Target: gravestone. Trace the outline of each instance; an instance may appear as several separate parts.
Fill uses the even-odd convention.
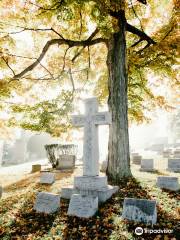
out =
[[[154,159],[142,159],[141,162],[141,166],[140,171],[152,172],[155,171],[154,166]]]
[[[40,178],[40,183],[43,184],[53,184],[55,181],[55,174],[50,172],[42,172]]]
[[[38,192],[37,195],[34,207],[34,211],[35,210],[38,212],[50,214],[55,212],[59,209],[60,205],[60,195],[56,194],[54,194],[46,192]]]
[[[162,189],[165,189],[173,191],[178,191],[180,188],[178,181],[178,178],[177,177],[163,176],[158,176],[157,179],[157,186]]]
[[[89,195],[84,196],[79,194],[73,194],[71,199],[70,202],[68,211],[68,215],[70,215],[80,217],[88,218],[94,215],[98,209],[98,197],[88,196]]]
[[[32,173],[38,172],[41,171],[41,165],[39,164],[35,164],[33,165],[32,166]]]
[[[108,164],[108,162],[109,161],[105,160],[101,163],[101,167],[100,171],[104,173],[106,173],[107,168]]]
[[[125,219],[131,220],[137,222],[142,222],[148,224],[156,224],[157,220],[157,214],[156,205],[156,201],[152,200],[140,199],[129,198],[125,198],[124,200],[122,217]]]
[[[3,191],[2,186],[0,186],[0,199],[2,196]]]
[[[180,158],[180,149],[178,148],[177,150],[176,148],[173,154],[173,158]]]
[[[76,156],[74,155],[60,155],[57,160],[57,162],[56,169],[61,170],[70,169],[74,169],[75,167],[75,162]]]
[[[107,185],[107,176],[99,176],[99,155],[98,132],[98,125],[109,125],[111,122],[111,116],[109,112],[98,112],[98,103],[96,98],[93,98],[85,100],[85,116],[81,115],[73,117],[72,122],[76,127],[84,127],[84,133],[83,156],[83,176],[78,176],[74,178],[74,183],[73,187],[62,188],[61,195],[62,198],[71,198],[69,207],[68,214],[77,216],[81,215],[81,217],[87,217],[86,213],[86,206],[84,205],[81,206],[81,202],[78,203],[77,210],[75,213],[73,205],[77,205],[77,199],[81,199],[82,196],[86,196],[92,204],[92,211],[88,209],[89,214],[88,217],[93,216],[97,205],[95,200],[91,200],[97,198],[99,202],[104,202],[112,196],[118,189],[118,187],[114,187]],[[81,209],[79,214],[78,209]],[[74,198],[74,194],[79,194],[75,196]]]
[[[180,158],[175,158],[173,159],[168,159],[168,166],[167,171],[174,172],[178,172],[179,174],[180,170]]]
[[[133,153],[135,154],[132,154],[132,163],[138,165],[140,165],[141,164],[142,156],[137,153]]]
[[[172,150],[170,149],[165,149],[167,150],[163,150],[163,157],[165,158],[169,158],[171,156],[172,152]]]

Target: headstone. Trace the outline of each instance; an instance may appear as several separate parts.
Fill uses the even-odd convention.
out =
[[[33,165],[32,166],[32,173],[38,172],[41,171],[41,165],[39,164],[35,164]]]
[[[140,171],[144,171],[151,172],[155,171],[154,166],[154,159],[142,159],[141,162],[141,166]]]
[[[141,164],[142,156],[138,154],[134,154],[133,156],[132,154],[132,163],[138,165],[140,165]]]
[[[172,150],[170,149],[165,149],[167,150],[163,150],[163,157],[165,158],[169,158],[171,156],[172,152]]]
[[[158,176],[157,179],[157,186],[162,189],[165,189],[173,191],[178,191],[180,188],[178,181],[178,177],[164,176]]]
[[[180,158],[175,158],[177,159],[168,159],[168,166],[167,171],[176,172],[180,172]]]
[[[94,215],[98,209],[98,197],[88,196],[89,195],[84,196],[79,194],[73,194],[71,200],[70,199],[70,204],[68,210],[68,215],[70,215],[84,218],[88,218]]]
[[[178,148],[176,149],[175,149],[173,154],[173,158],[180,158],[180,149]]]
[[[53,184],[55,181],[55,174],[50,172],[42,172],[40,178],[40,183],[43,184]]]
[[[85,101],[85,116],[81,115],[73,117],[73,124],[77,127],[84,127],[84,133],[83,156],[83,176],[75,177],[73,187],[68,187],[62,188],[61,195],[62,198],[71,198],[68,214],[72,215],[79,216],[78,209],[81,209],[81,217],[89,217],[94,215],[98,207],[96,202],[104,202],[112,196],[118,189],[118,187],[114,187],[107,185],[107,176],[99,176],[99,155],[98,132],[98,125],[109,125],[111,122],[111,116],[109,112],[98,112],[98,104],[96,98],[92,98]],[[85,200],[85,196],[90,204],[88,206],[80,204]],[[73,210],[76,205],[77,211]],[[86,214],[86,210],[88,210],[88,215]],[[79,201],[76,200],[79,199]],[[92,209],[89,208],[92,207]]]
[[[152,200],[141,199],[125,198],[124,200],[122,217],[125,219],[131,220],[137,222],[142,222],[148,224],[156,224],[157,220],[157,214],[156,205],[156,201]]]
[[[38,194],[37,192],[37,197],[35,202],[34,209],[35,210],[38,212],[50,214],[55,212],[59,209],[60,205],[60,195],[56,194],[54,194],[46,192],[39,192]]]
[[[56,169],[60,170],[69,169],[74,169],[75,167],[75,162],[76,156],[74,155],[60,155],[57,160],[57,164]]]
[[[2,196],[3,191],[2,186],[0,186],[0,199]]]
[[[104,160],[101,164],[101,168],[100,171],[104,173],[106,173],[108,162],[106,159],[105,162]]]

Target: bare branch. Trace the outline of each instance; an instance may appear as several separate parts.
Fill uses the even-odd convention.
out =
[[[11,71],[12,71],[12,72],[15,77],[15,72],[14,71],[11,67],[8,62],[8,60],[6,60],[3,56],[2,58],[3,60]]]
[[[83,46],[72,59],[72,63],[73,62],[78,58],[85,48],[87,46]],[[91,41],[99,31],[96,27],[96,29],[94,31],[87,40],[87,41]]]
[[[105,43],[106,41],[106,40],[102,38],[98,38],[93,40],[91,39],[96,35],[97,31],[97,30],[92,33],[92,35],[86,40],[80,41],[76,41],[64,39],[54,39],[50,40],[47,42],[42,50],[41,54],[39,56],[35,62],[30,65],[21,72],[20,73],[15,75],[14,78],[15,79],[21,78],[23,76],[28,72],[33,70],[42,60],[51,46],[58,44],[59,46],[64,44],[68,46],[69,46],[69,48],[75,47],[82,46],[85,48],[87,46],[91,46],[100,43]]]

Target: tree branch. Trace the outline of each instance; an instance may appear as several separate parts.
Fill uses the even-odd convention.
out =
[[[93,40],[91,39],[96,35],[96,31],[94,31],[90,37],[86,40],[80,41],[76,41],[65,39],[54,39],[50,40],[47,42],[42,50],[41,54],[39,56],[35,62],[30,65],[21,72],[13,77],[13,79],[18,79],[25,75],[28,72],[33,70],[42,60],[51,46],[58,44],[59,46],[64,44],[68,46],[69,48],[81,46],[86,47],[86,46],[90,46],[94,45],[98,43],[105,43],[106,41],[106,40],[102,38],[98,38]]]
[[[149,46],[150,44],[154,44],[157,43],[144,32],[131,25],[128,23],[126,23],[126,29],[127,31],[132,33],[138,36],[139,36],[141,41],[138,41],[138,43],[135,43],[134,46],[135,46],[139,43],[144,40],[148,42]]]

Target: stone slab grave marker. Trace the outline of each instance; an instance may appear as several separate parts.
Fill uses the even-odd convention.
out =
[[[173,154],[173,157],[176,158],[180,158],[180,148],[178,148],[176,149],[175,150]]]
[[[38,172],[41,171],[41,165],[39,164],[33,164],[32,167],[32,173]]]
[[[73,194],[71,199],[68,211],[68,215],[70,215],[80,217],[88,218],[95,214],[95,213],[98,209],[98,197],[89,196],[85,196],[78,194]]]
[[[158,176],[157,179],[157,186],[162,189],[165,189],[173,191],[178,191],[180,188],[180,186],[178,182],[178,177],[164,176]]]
[[[141,162],[141,166],[140,171],[144,171],[151,172],[155,171],[154,166],[154,159],[142,159]]]
[[[175,172],[179,173],[180,171],[180,158],[174,158],[172,159],[168,159],[168,166],[167,171],[174,172]]]
[[[125,198],[124,200],[122,217],[125,219],[132,220],[136,222],[141,222],[149,224],[156,224],[157,220],[157,214],[156,205],[156,201],[152,200],[141,199]]]
[[[40,178],[40,183],[43,184],[53,184],[55,181],[55,174],[50,172],[42,172]]]
[[[46,192],[38,192],[37,195],[34,207],[34,211],[35,210],[38,212],[50,214],[55,212],[59,209],[60,205],[60,195],[56,194],[54,194]]]
[[[58,163],[56,167],[56,169],[60,170],[63,169],[61,170],[68,169],[74,169],[75,167],[75,162],[76,156],[74,155],[60,155],[58,158],[57,163]]]
[[[140,165],[141,164],[142,156],[137,153],[132,153],[132,163],[138,165]]]
[[[111,122],[111,116],[109,112],[98,112],[98,103],[96,98],[85,99],[85,115],[73,116],[72,122],[75,127],[84,127],[84,132],[83,155],[83,176],[79,176],[74,178],[74,183],[73,187],[62,188],[61,195],[62,198],[71,198],[69,207],[68,214],[83,217],[83,212],[85,217],[87,217],[86,213],[86,206],[81,206],[81,201],[79,201],[79,205],[76,212],[74,211],[72,206],[76,204],[77,198],[82,200],[82,196],[85,196],[93,203],[91,211],[88,208],[88,212],[93,216],[97,210],[96,204],[96,200],[91,200],[97,198],[99,202],[103,202],[110,198],[118,189],[118,187],[114,187],[107,185],[107,176],[99,176],[99,154],[98,131],[98,125],[109,125]],[[81,209],[79,214],[77,213],[78,209]],[[85,208],[82,212],[82,207]],[[73,197],[75,193],[77,196]]]

